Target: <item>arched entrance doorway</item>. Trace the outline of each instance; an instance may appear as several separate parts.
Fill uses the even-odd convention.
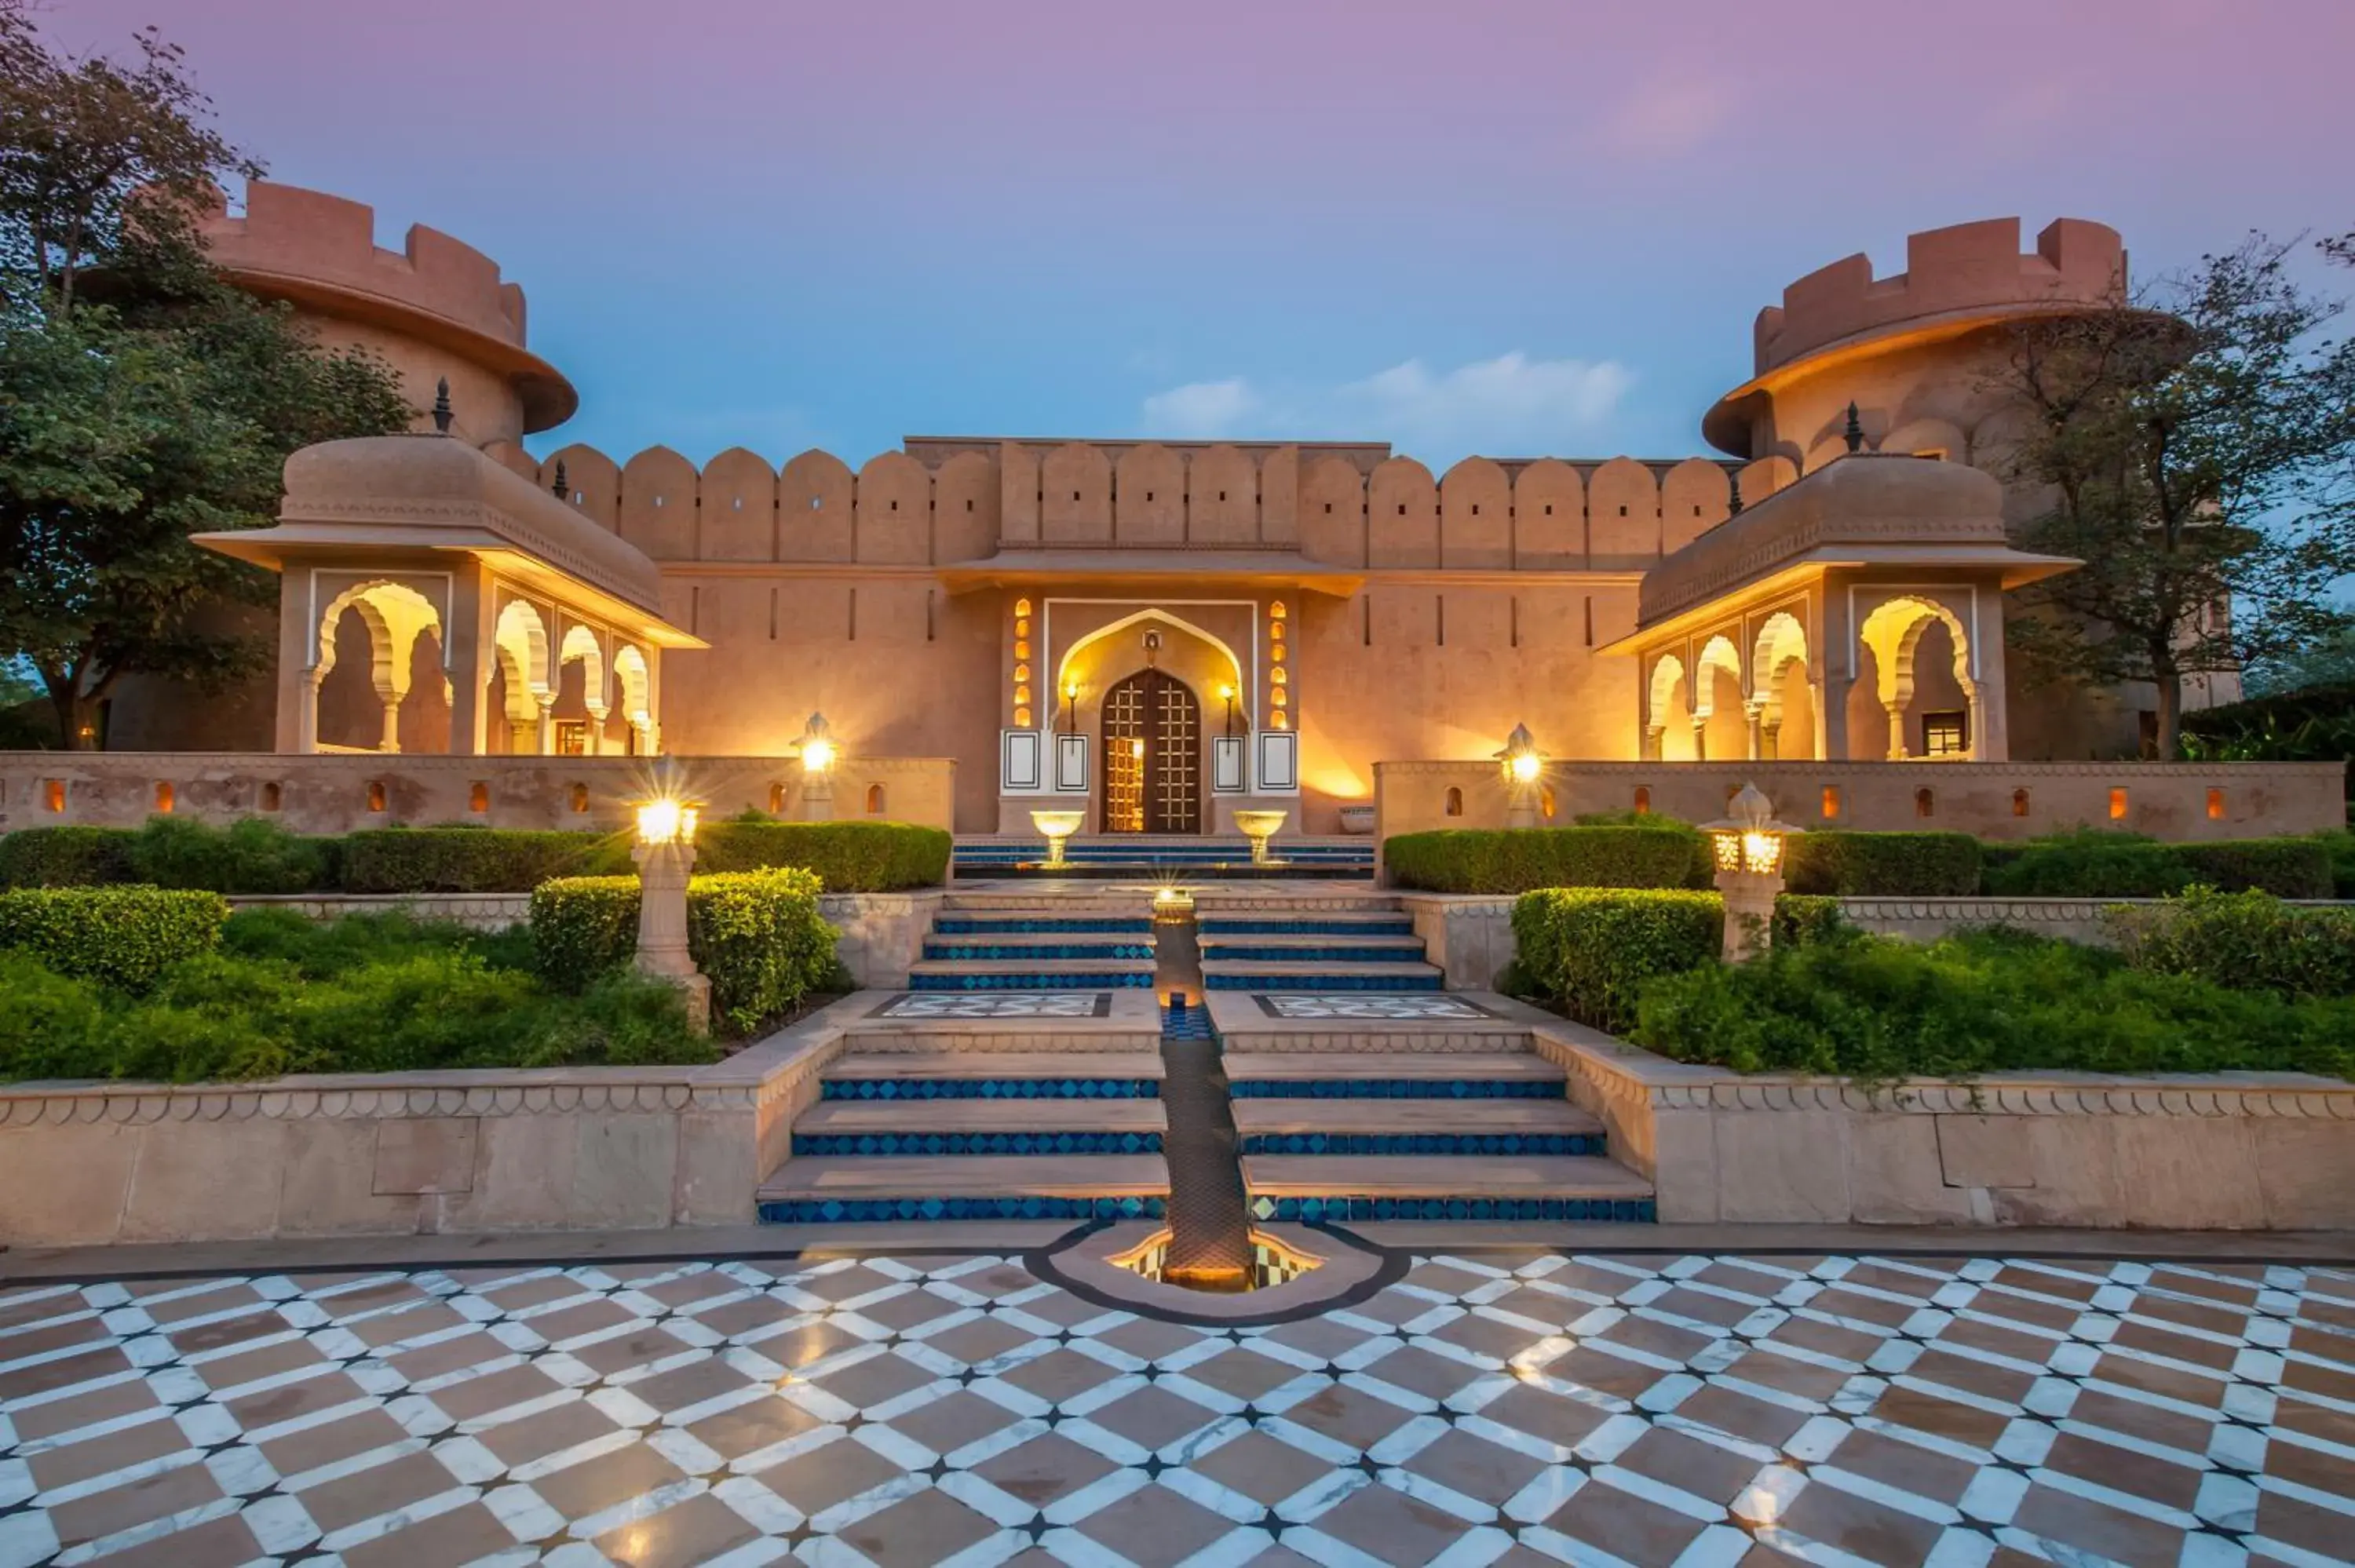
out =
[[[1104,694],[1102,721],[1102,778],[1103,781],[1101,829],[1106,832],[1196,833],[1201,830],[1201,740],[1199,702],[1188,685],[1158,669],[1147,668],[1124,679]]]

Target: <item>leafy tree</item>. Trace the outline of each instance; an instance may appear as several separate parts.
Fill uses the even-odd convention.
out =
[[[2029,415],[2010,474],[2041,498],[2038,511],[2013,530],[2020,548],[2077,558],[2083,567],[2023,591],[2009,633],[2013,648],[2032,673],[2109,683],[2148,682],[2158,689],[2158,755],[2176,755],[2186,676],[2233,671],[2309,646],[2355,623],[2330,588],[2355,566],[2355,508],[2350,507],[2350,453],[2355,453],[2355,351],[2323,335],[2344,304],[2300,285],[2289,268],[2298,246],[2254,236],[2233,251],[2206,257],[2191,270],[2089,311],[2035,318],[2015,328],[1998,383]]]
[[[48,694],[67,746],[94,745],[96,707],[126,674],[165,673],[211,688],[268,666],[271,639],[248,633],[224,606],[272,604],[272,577],[188,543],[191,533],[261,525],[273,514],[284,457],[311,441],[402,429],[411,417],[391,369],[370,355],[323,351],[284,307],[262,303],[229,286],[206,260],[199,225],[223,180],[261,172],[211,127],[209,104],[190,80],[181,50],[149,30],[138,35],[136,63],[57,55],[32,27],[27,0],[0,0],[0,657],[30,665]]]

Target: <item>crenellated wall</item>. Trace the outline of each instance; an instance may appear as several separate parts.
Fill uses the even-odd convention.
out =
[[[752,563],[886,567],[946,566],[986,558],[1001,548],[1294,549],[1322,564],[1380,569],[1474,571],[1642,570],[1728,517],[1736,478],[1744,504],[1763,499],[1796,478],[1795,464],[1775,457],[1737,466],[1719,460],[1464,460],[1441,475],[1385,448],[1120,442],[948,441],[911,438],[907,450],[882,452],[858,470],[825,450],[807,450],[778,468],[740,447],[698,468],[677,451],[657,445],[620,462],[591,446],[570,444],[538,461],[495,453],[553,490],[559,465],[570,504],[658,561],[670,565]]]

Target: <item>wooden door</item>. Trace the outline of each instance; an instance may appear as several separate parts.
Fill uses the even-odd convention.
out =
[[[1201,733],[1199,704],[1189,686],[1160,671],[1148,669],[1123,680],[1105,694],[1102,721],[1102,831],[1108,832],[1194,833],[1201,831]]]

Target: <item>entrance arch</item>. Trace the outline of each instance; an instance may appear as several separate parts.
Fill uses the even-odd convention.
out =
[[[1149,667],[1123,679],[1105,692],[1102,705],[1100,776],[1103,781],[1100,827],[1103,832],[1197,833],[1201,831],[1201,736],[1199,703],[1190,686],[1162,671]]]

